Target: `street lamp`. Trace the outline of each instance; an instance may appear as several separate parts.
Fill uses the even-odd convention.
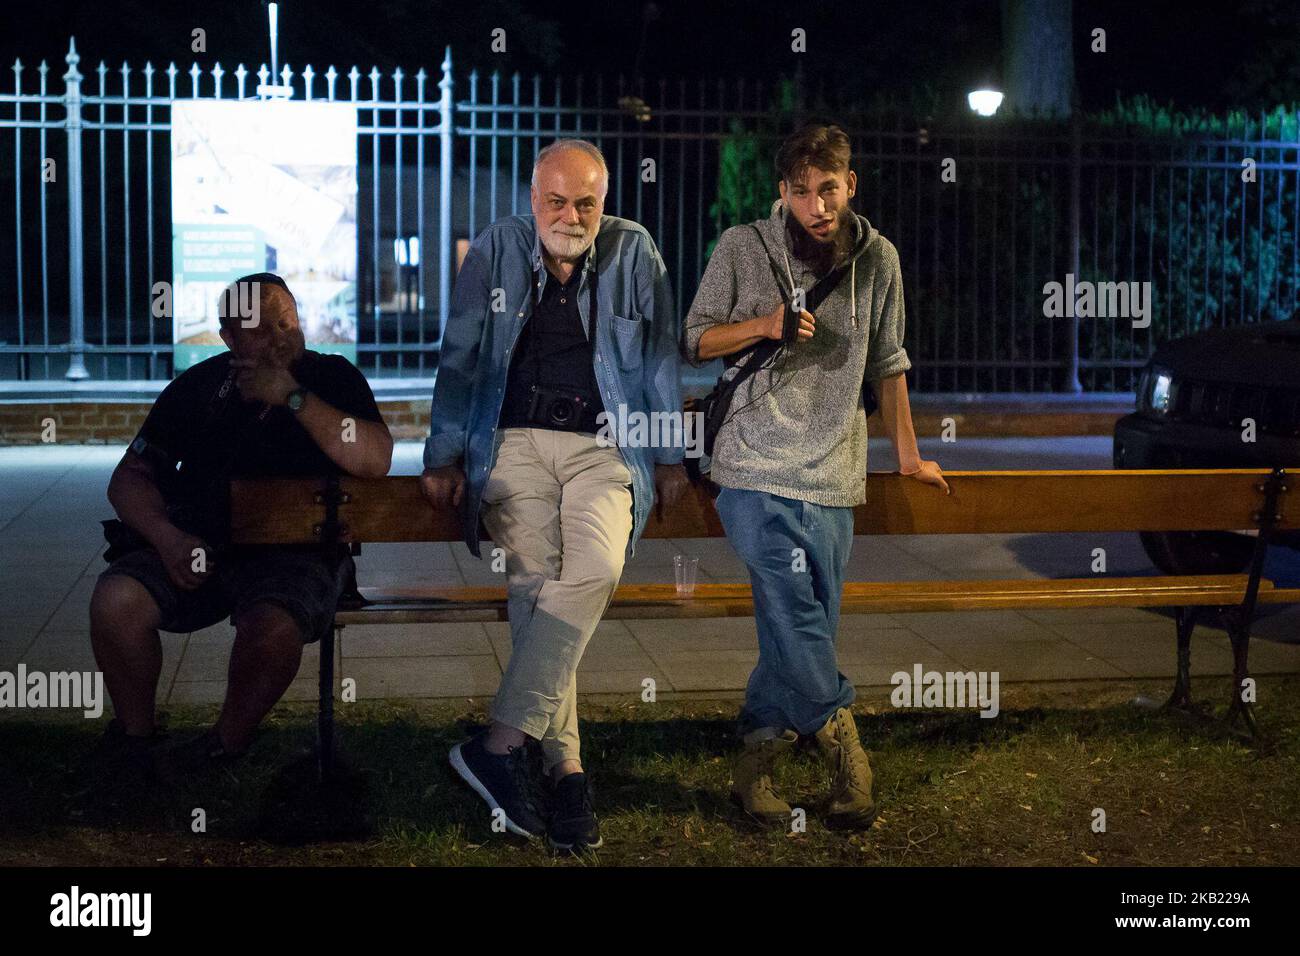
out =
[[[981,116],[989,117],[994,115],[1003,101],[1003,93],[997,90],[984,88],[972,91],[968,94],[967,99],[969,108]]]

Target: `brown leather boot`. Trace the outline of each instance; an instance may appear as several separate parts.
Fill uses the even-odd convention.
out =
[[[779,734],[772,728],[763,728],[746,736],[743,750],[736,761],[733,773],[732,798],[747,814],[765,824],[787,825],[791,819],[791,806],[776,794],[772,779],[775,763],[778,757],[793,747],[799,736],[789,729]]]
[[[861,746],[853,716],[849,708],[840,708],[814,736],[832,776],[830,795],[824,807],[826,826],[834,828],[868,828],[878,812],[873,796],[873,776],[867,755]]]

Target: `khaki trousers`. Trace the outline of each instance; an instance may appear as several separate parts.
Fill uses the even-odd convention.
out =
[[[617,447],[601,447],[591,434],[528,428],[507,428],[498,433],[498,455],[483,492],[483,523],[495,545],[505,550],[512,652],[491,711],[492,719],[541,741],[546,771],[564,760],[579,760],[579,738],[576,705],[576,670],[586,646],[611,600],[621,574],[633,523],[631,475]]]

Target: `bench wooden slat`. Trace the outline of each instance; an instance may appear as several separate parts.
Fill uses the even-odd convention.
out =
[[[1253,517],[1264,499],[1259,487],[1272,473],[1267,469],[1197,470],[1131,470],[979,471],[944,474],[952,490],[951,496],[896,474],[871,475],[868,479],[867,502],[855,510],[855,534],[881,534],[1084,532],[1187,530],[1237,530],[1257,527]],[[1284,516],[1278,527],[1288,526]]]
[[[1157,530],[1237,530],[1255,527],[1253,517],[1263,498],[1257,487],[1271,473],[1266,469],[1187,470],[1043,471],[957,471],[945,473],[952,495],[894,473],[871,473],[867,479],[867,503],[855,509],[855,534],[1090,532]],[[414,475],[373,479],[341,478],[339,487],[351,499],[338,509],[354,540],[365,542],[440,542],[461,540],[460,519],[453,511],[435,511],[424,502]],[[232,484],[232,537],[235,544],[310,543],[316,540],[325,509],[314,499],[324,483],[314,479],[242,479]],[[705,538],[725,535],[712,502],[701,488],[695,485],[665,519],[652,518],[644,534],[648,538]],[[1287,514],[1282,496],[1280,531],[1296,524]]]
[[[1074,579],[1023,579],[978,581],[846,582],[842,600],[842,613],[896,612],[995,609],[1095,607],[1154,607],[1235,604],[1244,598],[1248,578],[1247,574],[1170,577],[1130,577]],[[375,603],[363,609],[339,611],[338,624],[506,621],[505,587],[457,587],[360,588],[362,595]],[[748,584],[700,584],[691,598],[678,598],[673,584],[633,584],[620,585],[606,617],[612,619],[751,616],[754,611]],[[1267,603],[1273,589],[1272,581],[1260,581],[1259,600]],[[1300,600],[1300,588],[1278,592]]]

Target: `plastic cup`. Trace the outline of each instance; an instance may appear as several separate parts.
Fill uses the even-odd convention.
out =
[[[699,561],[698,557],[679,554],[674,556],[674,565],[677,597],[692,597],[695,587]]]

